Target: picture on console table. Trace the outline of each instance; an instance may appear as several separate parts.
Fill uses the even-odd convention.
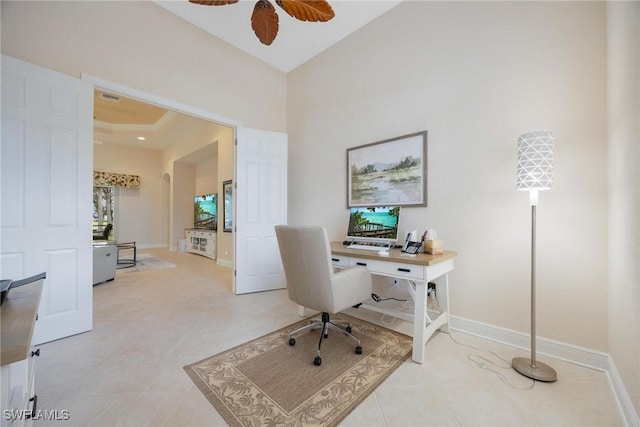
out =
[[[223,215],[224,221],[223,232],[232,232],[232,224],[233,213],[232,209],[233,205],[232,195],[233,197],[232,185],[232,181],[228,180],[223,182]]]
[[[427,131],[415,133],[347,149],[347,207],[388,206],[427,206]]]

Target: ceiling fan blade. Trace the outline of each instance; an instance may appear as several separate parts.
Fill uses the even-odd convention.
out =
[[[330,20],[336,15],[329,3],[325,0],[276,0],[276,3],[291,16],[303,21],[320,22],[325,22]]]
[[[200,5],[217,6],[231,4],[237,3],[240,0],[189,0],[190,3],[198,4]]]
[[[255,5],[251,18],[251,25],[254,32],[262,44],[270,45],[276,37],[279,27],[279,20],[274,6],[268,0],[258,0]]]

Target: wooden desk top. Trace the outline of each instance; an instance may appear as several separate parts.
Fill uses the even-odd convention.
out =
[[[404,253],[399,249],[389,249],[389,256],[384,256],[378,255],[377,251],[367,250],[352,249],[340,242],[331,242],[331,252],[336,255],[351,256],[367,259],[405,263],[426,266],[430,266],[457,256],[457,252],[451,251],[446,251],[440,255],[434,255],[423,253],[418,253],[413,256]]]
[[[1,351],[0,362],[2,366],[25,359],[27,358],[31,347],[34,328],[42,291],[43,283],[42,279],[11,290],[4,300],[1,309]]]

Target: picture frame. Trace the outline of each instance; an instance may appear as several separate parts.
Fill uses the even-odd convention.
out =
[[[428,179],[427,156],[427,130],[347,149],[347,208],[356,207],[383,206],[402,206],[427,207],[427,183]]]
[[[223,232],[232,232],[233,220],[233,195],[232,180],[223,181]]]

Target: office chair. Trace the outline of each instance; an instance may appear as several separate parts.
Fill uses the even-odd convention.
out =
[[[113,225],[109,223],[105,227],[102,233],[103,234],[94,234],[93,236],[93,240],[108,240],[113,227]]]
[[[362,347],[359,339],[352,335],[350,325],[345,321],[346,327],[342,328],[330,320],[330,314],[339,312],[347,308],[358,304],[370,297],[372,290],[372,282],[370,272],[364,267],[355,267],[334,273],[331,261],[330,245],[326,231],[323,227],[307,226],[296,227],[279,225],[275,227],[278,244],[286,279],[288,292],[290,300],[305,307],[322,312],[321,320],[313,320],[310,324],[289,333],[289,345],[294,346],[296,342],[293,336],[305,330],[322,328],[316,355],[313,362],[317,366],[321,364],[321,346],[324,338],[328,337],[329,328],[335,329],[355,340],[357,344],[355,350],[356,354],[362,354]]]

